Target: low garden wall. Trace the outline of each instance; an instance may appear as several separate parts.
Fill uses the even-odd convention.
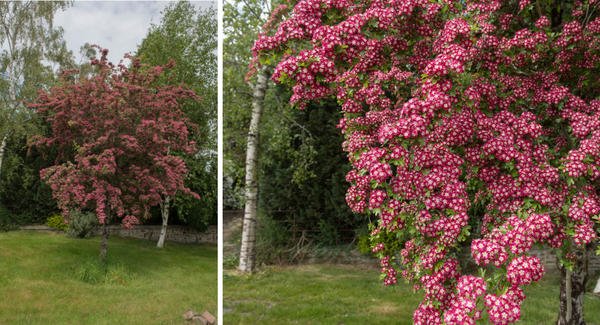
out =
[[[217,226],[209,226],[207,230],[203,232],[198,231],[187,227],[175,225],[169,225],[167,229],[166,241],[181,243],[191,243],[198,244],[202,243],[211,244],[217,244]],[[138,225],[130,229],[126,229],[119,225],[112,225],[108,227],[110,235],[115,235],[121,237],[144,239],[155,241],[157,241],[159,237],[161,229],[161,226],[157,225]],[[101,229],[97,228],[94,235],[99,235]]]
[[[207,230],[203,232],[198,231],[187,227],[175,225],[168,225],[167,232],[166,241],[181,243],[206,244],[218,244],[217,235],[218,231],[216,226],[209,226]],[[126,229],[119,225],[108,225],[109,235],[130,238],[146,239],[154,241],[158,240],[160,234],[161,226],[155,225],[141,225],[135,226],[131,229]],[[59,231],[54,228],[49,227],[45,225],[32,225],[20,227],[21,230],[46,231]],[[96,228],[93,235],[100,235],[100,228]]]
[[[557,269],[556,262],[556,256],[552,250],[548,249],[533,249],[529,252],[533,255],[536,255],[543,263],[547,270],[553,270]],[[589,254],[588,265],[588,272],[592,274],[596,272],[600,272],[600,255],[596,255],[594,250]]]
[[[546,248],[546,249],[533,248],[530,253],[539,257],[547,270],[557,270],[556,261],[556,256],[551,249]],[[365,255],[350,253],[352,254],[341,254],[330,261],[341,263],[361,263],[359,262],[369,263],[372,259]],[[227,232],[227,225],[231,224],[236,220],[243,218],[243,210],[223,210],[224,232]],[[595,255],[595,248],[589,255],[588,271],[592,274],[600,271],[600,255]],[[308,263],[318,261],[318,259],[311,259]],[[227,236],[225,236],[224,240],[227,240]]]

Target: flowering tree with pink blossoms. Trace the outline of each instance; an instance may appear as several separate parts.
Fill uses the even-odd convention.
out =
[[[40,93],[36,103],[30,105],[50,124],[50,136],[36,140],[37,145],[50,148],[58,153],[57,165],[41,170],[40,175],[50,186],[59,206],[67,218],[72,210],[94,210],[103,229],[103,239],[101,245],[101,260],[106,260],[108,233],[106,225],[117,220],[125,227],[132,227],[149,214],[150,207],[161,204],[164,200],[179,191],[195,196],[184,184],[187,168],[183,158],[175,153],[195,154],[195,143],[189,139],[189,128],[194,127],[179,108],[183,100],[197,100],[194,92],[181,86],[163,86],[158,82],[167,66],[149,67],[141,64],[137,58],[131,58],[131,67],[120,64],[116,67],[106,59],[108,50],[100,49],[101,58],[91,60],[96,71],[90,76],[78,76],[76,70],[64,74],[62,84]]]
[[[539,280],[545,273],[541,260],[528,253],[533,245],[548,245],[557,251],[563,276],[558,324],[583,324],[584,259],[598,237],[600,153],[600,20],[597,16],[600,1],[550,2],[533,1],[325,0],[302,0],[274,12],[278,17],[285,13],[274,32],[261,35],[254,46],[255,64],[276,65],[271,79],[292,86],[291,103],[302,110],[308,102],[335,96],[344,114],[338,126],[347,138],[343,146],[353,169],[346,175],[350,185],[346,197],[348,205],[357,213],[370,213],[380,217],[371,234],[373,250],[380,259],[383,280],[388,286],[396,283],[399,274],[425,293],[413,316],[415,324],[472,324],[485,316],[496,325],[519,321],[524,286]],[[461,247],[467,245],[478,272],[469,272],[459,264]]]

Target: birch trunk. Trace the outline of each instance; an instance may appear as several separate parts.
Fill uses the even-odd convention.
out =
[[[585,248],[576,252],[577,257],[572,272],[559,264],[558,266],[561,273],[560,296],[559,314],[558,316],[557,325],[585,325],[583,303],[584,301],[585,287],[587,279],[588,259],[588,252]]]
[[[168,195],[160,205],[161,209],[162,221],[162,226],[159,238],[157,243],[157,247],[159,248],[163,248],[164,246],[164,242],[166,237],[170,205],[170,198]]]
[[[593,291],[594,294],[599,295],[600,295],[600,276],[597,281],[596,285]]]
[[[4,135],[1,142],[0,143],[0,178],[2,174],[2,167],[5,153],[5,149],[7,144],[8,135]]]
[[[258,188],[256,171],[258,158],[257,155],[257,149],[259,141],[259,124],[263,109],[264,104],[264,100],[269,74],[263,67],[258,73],[257,80],[253,87],[252,114],[248,133],[247,144],[245,178],[245,204],[239,265],[239,270],[243,272],[253,272],[255,268],[256,252],[255,248],[256,240],[257,213]]]

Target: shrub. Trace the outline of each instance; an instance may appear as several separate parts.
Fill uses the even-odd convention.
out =
[[[58,214],[54,214],[47,219],[46,224],[48,226],[55,229],[62,231],[66,231],[69,226],[68,225],[65,221],[62,215]]]
[[[287,264],[290,255],[288,251],[292,243],[290,239],[291,235],[288,229],[279,222],[262,213],[259,217],[257,232],[256,252],[257,256],[257,265],[266,264]]]
[[[14,221],[10,212],[4,206],[0,204],[0,231],[7,231],[14,230],[18,227],[17,226]]]
[[[372,254],[371,247],[371,242],[369,234],[363,234],[358,236],[357,249],[360,253],[366,255],[370,255]]]
[[[93,212],[88,212],[74,211],[70,213],[70,220],[67,232],[68,236],[79,238],[85,238],[90,236],[95,228],[99,224],[96,216]]]

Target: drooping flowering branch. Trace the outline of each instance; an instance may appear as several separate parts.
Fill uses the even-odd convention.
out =
[[[272,80],[292,86],[291,104],[303,109],[309,101],[335,96],[344,114],[338,126],[347,138],[343,146],[353,167],[346,178],[351,185],[345,198],[354,212],[378,214],[379,222],[372,234],[373,250],[380,258],[385,284],[396,284],[397,272],[424,291],[424,299],[414,314],[415,324],[474,324],[485,310],[495,325],[518,321],[524,295],[521,287],[541,278],[545,271],[538,258],[527,253],[537,243],[563,249],[568,259],[570,251],[595,241],[600,202],[597,193],[600,170],[600,103],[598,96],[600,60],[600,19],[585,14],[597,1],[577,2],[569,20],[555,25],[528,1],[300,0],[272,35],[262,35],[253,48],[256,57],[266,63],[277,62]],[[457,258],[462,244],[470,241],[471,255],[481,271],[475,276],[462,271]],[[397,238],[406,238],[399,246]]]

